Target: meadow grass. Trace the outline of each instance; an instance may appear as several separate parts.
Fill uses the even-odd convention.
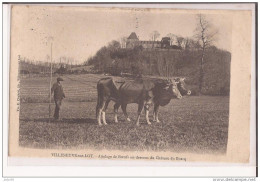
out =
[[[89,148],[98,149],[116,150],[137,151],[164,151],[183,152],[206,153],[225,153],[227,145],[228,133],[229,97],[211,96],[187,96],[179,100],[175,99],[171,101],[169,105],[160,108],[159,118],[161,123],[152,122],[153,125],[147,125],[143,114],[141,118],[141,125],[137,127],[135,122],[137,110],[137,104],[129,104],[127,110],[132,121],[130,122],[125,121],[122,111],[119,112],[119,123],[114,123],[113,118],[113,106],[112,101],[107,111],[107,126],[98,126],[95,116],[95,110],[96,102],[70,102],[65,99],[63,103],[61,113],[62,121],[49,121],[48,116],[48,103],[21,103],[20,120],[20,146],[24,147],[62,149],[74,148],[85,149]],[[52,102],[52,113],[55,106]],[[150,119],[152,120],[152,112],[150,112]]]

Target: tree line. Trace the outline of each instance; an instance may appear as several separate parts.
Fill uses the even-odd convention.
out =
[[[78,61],[77,62],[74,58],[63,56],[61,57],[57,60],[51,62],[49,57],[47,54],[46,61],[32,59],[19,55],[18,57],[19,65],[19,69],[22,74],[37,73],[50,73],[50,68],[52,64],[53,72],[55,72],[56,71],[64,73],[71,69],[72,68],[79,66]]]

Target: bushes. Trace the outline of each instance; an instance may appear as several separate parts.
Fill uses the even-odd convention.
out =
[[[204,85],[203,89],[205,94],[214,95],[229,95],[230,81],[230,65],[231,55],[229,52],[216,49],[209,49],[207,53],[205,59],[206,57],[205,66]]]
[[[207,50],[205,57],[205,62],[203,67],[204,69],[204,77],[202,85],[202,94],[209,95],[229,95],[230,79],[230,67],[231,55],[229,52],[221,50],[215,48],[211,48]],[[176,63],[177,72],[174,76],[182,76],[187,77],[187,85],[192,87],[193,94],[199,94],[199,89],[198,87],[199,83],[199,76],[200,52],[196,51],[190,52],[192,51],[183,51],[183,59]]]
[[[192,50],[184,49],[186,50],[166,49],[145,49],[141,46],[136,47],[133,49],[123,49],[119,48],[117,43],[113,42],[106,47],[102,47],[95,56],[89,59],[89,64],[94,65],[94,69],[98,71],[98,72],[109,73],[113,75],[118,75],[122,72],[132,73],[130,74],[154,75],[167,77],[182,76],[187,78],[187,84],[191,86],[194,91],[193,93],[199,94],[198,86],[200,62],[200,58],[201,52],[197,50]],[[204,79],[202,85],[202,94],[211,95],[229,95],[230,75],[230,68],[231,54],[226,51],[218,49],[215,47],[210,47],[206,52],[204,60],[205,60],[204,66]]]

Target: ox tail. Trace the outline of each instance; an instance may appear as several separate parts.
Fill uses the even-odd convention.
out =
[[[97,99],[96,114],[96,118],[97,118],[99,113],[99,109],[101,108],[103,100],[103,96],[102,98],[103,94],[103,88],[102,84],[98,83],[97,86]]]

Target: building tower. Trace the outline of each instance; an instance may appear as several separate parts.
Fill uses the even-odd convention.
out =
[[[139,40],[135,32],[132,32],[128,38],[127,39],[126,44],[126,48],[134,48],[134,47],[139,45]]]

